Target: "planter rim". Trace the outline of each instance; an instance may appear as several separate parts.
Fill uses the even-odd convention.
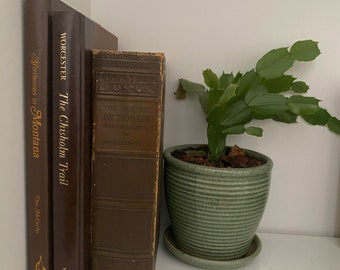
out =
[[[163,155],[164,160],[175,166],[180,167],[186,170],[194,170],[198,172],[213,172],[217,174],[226,174],[230,173],[243,175],[244,174],[248,174],[252,172],[257,173],[261,173],[265,171],[271,170],[273,166],[273,162],[270,157],[262,153],[252,150],[245,148],[243,148],[247,153],[256,157],[266,160],[265,164],[259,166],[246,168],[223,168],[211,167],[195,164],[194,164],[177,159],[170,154],[175,150],[178,150],[189,147],[196,147],[201,146],[207,144],[183,144],[179,145],[175,145],[164,150]]]

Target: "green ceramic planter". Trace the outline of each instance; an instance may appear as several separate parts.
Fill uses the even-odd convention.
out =
[[[269,157],[253,151],[245,150],[250,154],[266,160],[265,164],[257,167],[240,169],[226,168],[214,168],[187,163],[171,157],[171,153],[176,149],[180,149],[189,145],[183,145],[170,148],[164,151],[164,170],[165,192],[174,241],[179,249],[190,256],[216,261],[225,261],[239,259],[245,256],[248,252],[254,239],[256,230],[262,217],[267,201],[270,185],[271,171],[273,164]]]

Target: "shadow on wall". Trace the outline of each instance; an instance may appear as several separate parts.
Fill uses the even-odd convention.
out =
[[[336,212],[335,229],[334,228],[335,236],[335,237],[340,238],[340,169],[339,172],[339,177],[338,190],[337,194],[338,193],[337,205]]]
[[[166,227],[169,226],[170,221],[169,218],[166,202],[164,188],[164,183],[163,181],[163,186],[161,192],[161,193],[160,212],[160,226]],[[339,214],[339,220],[340,218],[340,213]],[[164,177],[163,180],[164,182]],[[340,198],[340,193],[339,196]],[[340,224],[340,219],[339,222]],[[164,236],[159,236],[162,237]],[[340,211],[340,209],[338,210]]]

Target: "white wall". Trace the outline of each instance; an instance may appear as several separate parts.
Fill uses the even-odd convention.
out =
[[[313,39],[319,42],[322,54],[315,62],[307,64],[298,64],[292,71],[311,86],[310,94],[323,100],[322,105],[328,108],[331,113],[340,117],[340,81],[339,77],[340,65],[340,47],[339,24],[340,0],[315,1],[305,0],[250,0],[246,1],[204,0],[146,0],[142,1],[126,0],[91,0],[91,17],[118,36],[121,50],[154,51],[165,52],[167,59],[167,73],[165,131],[165,147],[177,144],[206,142],[204,120],[195,99],[178,102],[173,97],[178,77],[183,77],[196,81],[201,81],[201,71],[208,66],[218,72],[248,71],[262,55],[272,48],[288,46],[299,39]],[[271,156],[275,163],[272,179],[271,193],[265,215],[260,226],[261,231],[330,236],[340,236],[340,137],[330,133],[326,128],[308,126],[304,123],[288,126],[279,123],[263,122],[264,134],[263,138],[256,138],[244,136],[230,137],[228,143],[258,150]]]
[[[24,205],[23,138],[23,108],[22,53],[22,12],[21,8],[22,4],[20,0],[7,0],[2,5],[0,11],[0,31],[2,38],[0,44],[1,57],[0,74],[1,87],[0,96],[1,104],[0,108],[1,126],[1,134],[0,147],[1,151],[0,160],[0,177],[1,181],[0,196],[0,215],[1,219],[0,226],[0,269],[5,269],[13,263],[16,269],[24,269],[25,265],[25,216]]]
[[[0,194],[0,255],[0,269],[6,269],[10,265],[18,269],[25,269],[25,221],[24,200],[23,141],[23,89],[22,72],[23,68],[22,61],[22,12],[21,8],[22,4],[20,0],[7,0],[1,4],[0,15],[0,32],[2,37],[0,44],[1,57],[0,74],[1,87],[0,96],[1,103],[0,110],[1,134],[0,147],[1,151],[0,160],[0,179],[1,183]]]
[[[91,10],[90,12],[90,7],[91,5],[90,0],[60,0],[62,1],[74,8],[82,13],[87,16],[90,16]]]

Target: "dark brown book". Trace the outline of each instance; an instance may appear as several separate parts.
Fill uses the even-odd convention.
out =
[[[92,270],[115,269],[125,270],[130,269],[139,269],[148,270],[155,269],[159,224],[159,201],[161,181],[161,164],[163,127],[164,73],[165,59],[163,53],[145,53],[102,51],[93,51],[93,70],[94,90],[93,105],[93,155],[92,200]]]
[[[51,84],[50,83],[50,55],[49,46],[50,42],[49,19],[49,12],[52,10],[68,10],[72,8],[57,0],[25,0],[24,7],[24,78],[25,82],[24,87],[25,103],[24,107],[25,129],[25,171],[27,219],[27,248],[28,252],[27,259],[28,269],[32,270],[41,269],[52,269],[52,251],[50,198],[51,176],[51,164],[50,115]]]
[[[90,19],[76,11],[52,12],[52,90],[53,94],[52,111],[52,137],[53,207],[53,258],[55,270],[85,270],[90,268],[90,193],[91,169],[92,101],[91,97],[92,93],[92,49],[117,49],[117,38]]]

